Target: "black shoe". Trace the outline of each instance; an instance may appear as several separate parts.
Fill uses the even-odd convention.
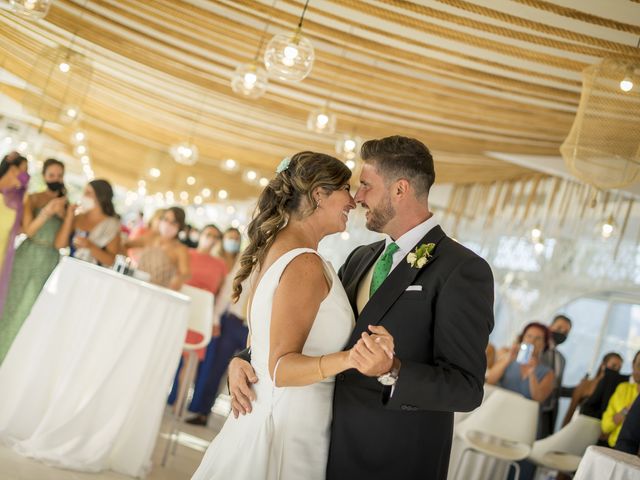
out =
[[[208,415],[204,415],[200,414],[185,420],[185,423],[192,425],[202,426],[206,426],[208,421]]]

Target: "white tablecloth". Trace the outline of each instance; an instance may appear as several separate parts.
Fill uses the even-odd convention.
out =
[[[604,447],[591,446],[587,449],[573,480],[636,480],[640,479],[640,458],[623,452]]]
[[[49,279],[0,369],[0,439],[22,454],[62,467],[87,471],[110,469],[133,476],[144,476],[150,466],[150,460],[162,418],[167,393],[175,372],[186,333],[189,310],[189,297],[75,259],[64,258]]]

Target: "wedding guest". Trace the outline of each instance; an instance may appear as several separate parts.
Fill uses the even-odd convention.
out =
[[[563,377],[566,364],[566,360],[564,356],[556,347],[565,342],[572,328],[572,322],[567,316],[562,314],[555,316],[549,327],[551,338],[549,348],[542,354],[541,361],[552,369],[555,375],[555,383],[554,388],[551,394],[543,404],[540,414],[540,438],[545,438],[554,432],[558,410],[559,399],[561,395]]]
[[[239,255],[241,244],[241,232],[236,228],[231,227],[226,229],[223,235],[222,242],[219,246],[219,249],[217,255],[224,260],[230,272],[233,268]]]
[[[515,344],[509,349],[503,349],[497,359],[493,367],[488,370],[486,380],[488,384],[498,385],[506,389],[514,391],[540,403],[544,402],[552,392],[554,387],[555,377],[553,370],[541,362],[542,353],[549,348],[549,333],[546,326],[535,321],[526,326]],[[528,362],[524,364],[517,363],[517,354],[522,343],[533,346],[533,352]]]
[[[147,225],[143,223],[134,229],[132,231],[128,239],[128,240],[135,240],[142,237],[150,232],[154,232],[158,233],[158,228],[160,221],[165,213],[165,209],[156,209],[152,215]],[[133,259],[136,265],[139,259],[140,249],[136,248],[131,248],[126,251],[128,257]]]
[[[640,351],[638,351],[634,357],[632,367],[633,369],[630,381],[619,384],[610,399],[607,408],[602,417],[601,429],[604,434],[608,434],[608,446],[615,447],[620,431],[631,406],[638,396],[640,389]]]
[[[197,415],[185,421],[194,425],[206,425],[218,392],[221,380],[233,355],[247,346],[248,328],[246,317],[249,295],[248,281],[245,282],[245,286],[237,302],[232,302],[233,286],[233,281],[240,268],[238,261],[234,268],[226,278],[219,295],[218,300],[214,308],[214,336],[219,337],[213,348],[208,348],[206,357],[199,370],[192,401],[188,409]]]
[[[187,248],[178,239],[178,235],[185,227],[185,211],[179,207],[171,207],[166,209],[158,225],[158,232],[151,231],[139,238],[128,241],[125,245],[126,249],[141,248],[138,259],[137,265],[140,270],[148,273],[151,277],[150,281],[155,284],[176,290],[180,290],[185,281],[190,277],[189,257]]]
[[[192,246],[189,247],[194,249],[198,247],[199,242],[201,233],[200,232],[196,227],[191,227],[190,231],[189,232],[189,241]]]
[[[196,248],[197,244],[198,234],[197,229],[194,229],[191,225],[187,224],[181,232],[180,231],[179,239],[183,244],[189,248]],[[195,231],[194,237],[195,241],[192,240],[192,234]]]
[[[15,251],[14,244],[16,236],[19,232],[22,219],[23,205],[23,200],[30,177],[27,171],[28,167],[28,160],[16,152],[11,152],[4,157],[0,164],[0,187],[4,202],[0,202],[0,259],[1,263],[0,278],[0,311],[2,311],[8,287]]]
[[[158,232],[158,228],[160,221],[164,215],[165,209],[156,209],[146,225],[144,223],[133,229],[129,237],[130,241],[145,235],[151,231]]]
[[[640,396],[634,402],[628,412],[625,420],[623,424],[615,446],[616,449],[627,453],[640,456]]]
[[[85,188],[83,195],[77,206],[68,208],[63,224],[56,236],[55,245],[56,249],[70,247],[72,257],[92,263],[105,266],[111,266],[115,260],[115,256],[120,250],[120,224],[116,217],[116,213],[113,204],[113,189],[107,181],[99,179],[91,181]]]
[[[227,264],[220,258],[212,255],[212,249],[215,244],[220,238],[220,230],[214,225],[207,225],[202,230],[199,236],[198,248],[189,250],[189,264],[191,268],[191,278],[186,282],[187,284],[210,292],[217,296],[223,281],[228,273]]]
[[[586,376],[576,387],[573,392],[571,402],[563,421],[562,426],[564,426],[570,422],[576,410],[582,406],[585,401],[593,395],[598,385],[603,379],[607,370],[612,371],[617,373],[621,369],[623,361],[622,357],[617,352],[610,352],[604,356],[598,370],[597,375],[591,379]]]
[[[210,252],[211,254],[220,258],[219,255],[222,243],[223,233],[215,224],[211,224],[204,228],[208,229],[209,234],[212,238],[213,242],[210,248]],[[202,233],[204,234],[204,229]]]
[[[64,171],[64,164],[56,159],[49,159],[44,162],[42,174],[48,189],[27,196],[24,203],[22,228],[27,237],[20,245],[16,251],[6,299],[0,320],[2,331],[0,338],[0,364],[4,358],[46,281],[58,262],[59,254],[54,245],[55,238],[64,218],[67,205],[66,191],[63,183]]]

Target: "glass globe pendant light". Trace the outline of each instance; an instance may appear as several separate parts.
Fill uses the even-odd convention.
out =
[[[276,34],[269,42],[265,50],[264,59],[265,66],[269,74],[281,80],[292,82],[299,82],[308,76],[312,68],[315,56],[313,45],[306,37],[302,36],[302,25],[309,1],[310,0],[306,0],[297,28],[294,32],[287,34]]]
[[[346,134],[339,137],[336,143],[336,154],[343,156],[347,160],[353,160],[357,155],[358,151],[361,141],[360,137],[355,136]]]
[[[331,134],[335,132],[336,122],[336,115],[330,111],[325,105],[324,107],[311,111],[307,120],[307,127],[308,129],[317,133],[324,133]]]
[[[231,86],[234,93],[248,98],[255,99],[259,98],[266,92],[268,85],[268,75],[266,70],[260,65],[258,61],[269,25],[269,22],[267,22],[262,33],[258,47],[255,55],[253,61],[247,63],[243,63],[237,66],[231,78]]]
[[[233,74],[231,81],[231,85],[233,92],[248,98],[255,99],[259,98],[266,92],[268,84],[268,77],[265,69],[258,65],[257,61],[255,61],[238,65]]]
[[[30,20],[39,20],[45,17],[48,13],[51,6],[52,0],[9,0],[9,3],[14,13],[16,13]]]

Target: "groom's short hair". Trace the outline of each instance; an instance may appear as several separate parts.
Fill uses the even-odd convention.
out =
[[[416,139],[402,136],[392,136],[366,141],[361,148],[361,157],[364,162],[374,165],[388,183],[403,178],[409,181],[416,193],[416,196],[421,197],[428,194],[435,180],[435,172],[433,158],[429,150],[423,143]]]

